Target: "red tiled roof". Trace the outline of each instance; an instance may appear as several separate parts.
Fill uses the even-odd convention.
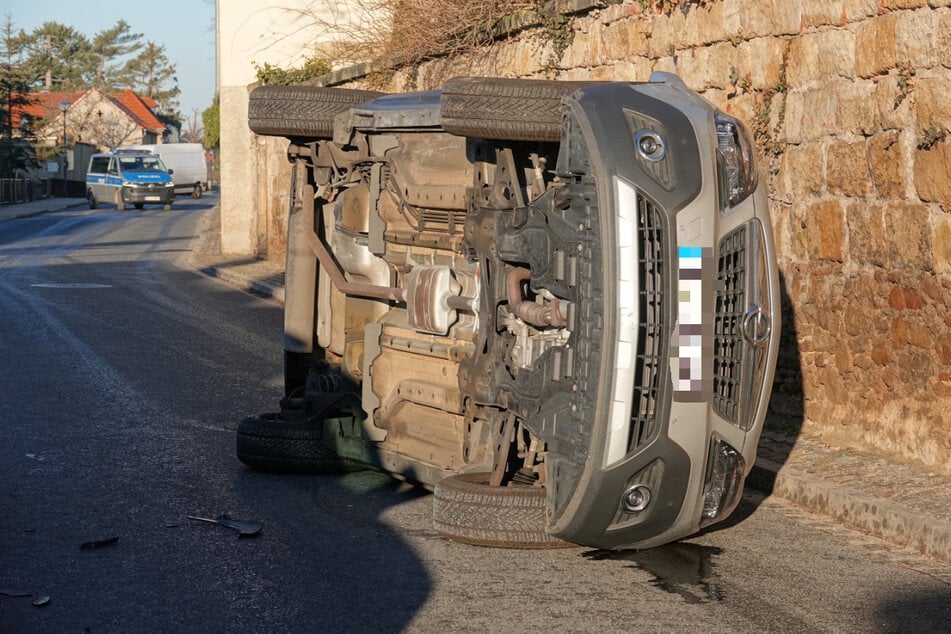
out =
[[[156,102],[149,97],[141,97],[137,95],[130,89],[126,89],[123,93],[112,93],[108,95],[111,100],[124,108],[140,126],[151,131],[160,131],[166,127],[155,116],[151,109],[157,106]]]
[[[55,117],[60,114],[59,103],[63,101],[74,103],[86,93],[84,92],[59,92],[55,93],[31,93],[26,96],[28,103],[12,106],[12,127],[17,129],[20,125],[21,116],[25,114],[35,119]]]
[[[94,89],[81,92],[64,92],[30,93],[27,97],[28,103],[21,105],[15,105],[12,110],[12,126],[18,129],[22,115],[27,115],[35,119],[50,118],[59,116],[60,112],[58,104],[63,101],[76,102]],[[104,96],[123,111],[137,126],[153,132],[158,132],[165,129],[165,125],[158,120],[152,111],[158,105],[153,99],[136,95],[130,88],[121,93],[104,94]]]

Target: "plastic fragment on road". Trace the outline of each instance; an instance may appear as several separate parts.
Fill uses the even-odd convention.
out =
[[[225,514],[213,519],[187,515],[188,519],[217,524],[237,531],[239,537],[257,536],[261,531],[264,525],[260,522],[240,520],[234,519]]]
[[[51,600],[50,596],[34,592],[25,592],[6,589],[0,589],[0,595],[2,595],[14,598],[32,597],[32,605],[39,607],[43,607],[49,604]]]
[[[81,550],[86,550],[99,548],[111,545],[117,543],[119,539],[118,535],[103,539],[85,542],[80,547]]]

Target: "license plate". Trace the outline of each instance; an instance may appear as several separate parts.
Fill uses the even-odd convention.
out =
[[[145,200],[148,201],[159,201],[161,197],[157,196],[145,196]]]

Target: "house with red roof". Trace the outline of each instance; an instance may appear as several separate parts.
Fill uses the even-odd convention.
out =
[[[161,143],[167,128],[155,115],[156,102],[150,98],[137,95],[130,88],[120,93],[107,93],[94,88],[81,92],[60,92],[32,93],[26,96],[26,103],[12,108],[12,123],[15,136],[33,137],[38,145],[52,147],[84,143],[106,150],[130,144]]]

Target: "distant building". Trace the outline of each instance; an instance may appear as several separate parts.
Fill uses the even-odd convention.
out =
[[[38,147],[60,147],[83,143],[96,146],[101,150],[113,149],[123,145],[164,142],[169,130],[157,117],[154,110],[158,105],[152,98],[137,95],[130,89],[120,93],[106,93],[94,88],[81,92],[55,92],[33,93],[26,96],[27,104],[14,106],[12,110],[12,123],[15,136],[33,138]]]

